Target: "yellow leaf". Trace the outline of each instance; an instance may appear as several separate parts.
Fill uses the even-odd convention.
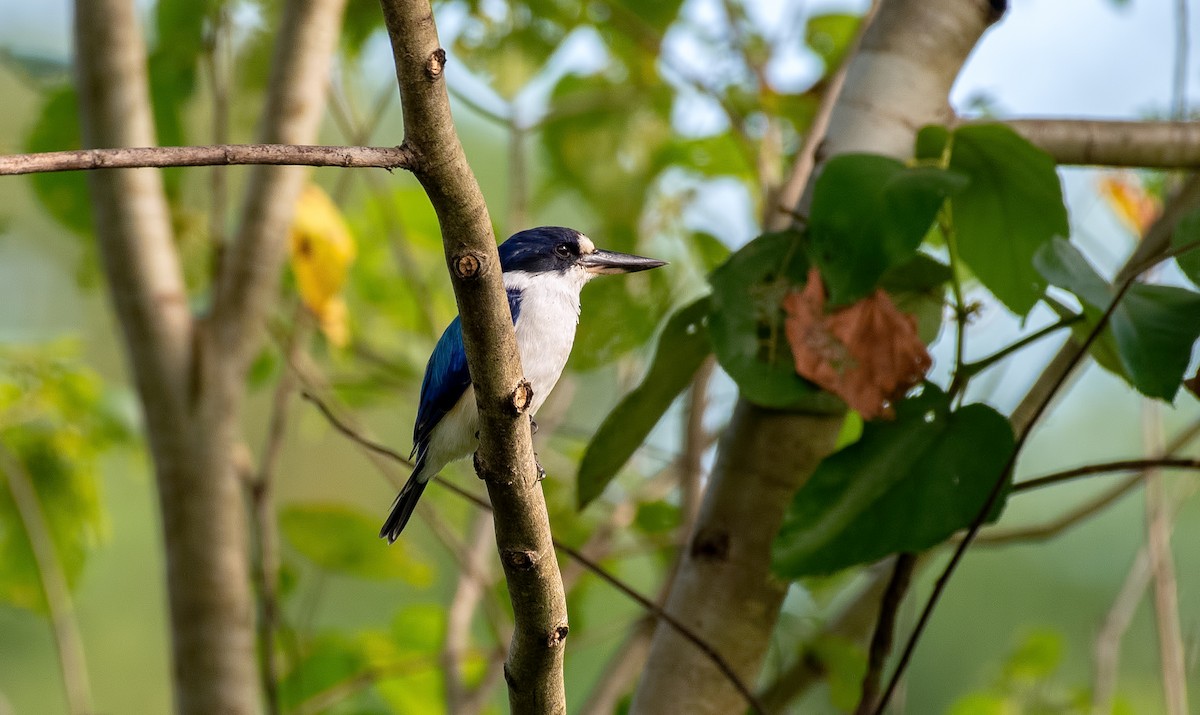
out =
[[[1161,202],[1159,198],[1147,192],[1144,185],[1135,175],[1128,173],[1119,173],[1106,176],[1099,181],[1100,193],[1121,222],[1136,236],[1142,236],[1161,211]]]
[[[298,201],[289,237],[291,263],[301,298],[305,305],[317,318],[322,330],[333,345],[344,345],[348,337],[346,305],[339,295],[356,254],[356,244],[348,226],[340,211],[327,194],[317,185],[309,184],[303,191]]]

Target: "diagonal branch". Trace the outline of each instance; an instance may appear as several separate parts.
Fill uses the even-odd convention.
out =
[[[221,144],[204,146],[139,147],[77,150],[0,156],[0,175],[12,175],[112,168],[151,168],[238,165],[300,165],[321,167],[407,169],[412,159],[402,147],[328,146],[278,144]]]
[[[561,551],[587,571],[596,576],[637,603],[656,619],[665,623],[706,657],[719,672],[729,679],[729,683],[755,712],[760,714],[768,712],[713,645],[704,640],[698,633],[666,612],[658,604],[639,593],[623,581],[606,570],[581,550],[573,548],[554,538],[551,546]],[[302,397],[312,403],[338,432],[371,453],[401,464],[411,466],[411,462],[398,452],[365,436],[334,414],[327,404],[314,394],[306,390],[301,393]],[[494,507],[482,499],[449,481],[439,478],[437,482],[456,495],[485,511],[494,511]]]
[[[33,478],[19,457],[0,441],[0,480],[6,483],[34,559],[56,648],[68,710],[71,715],[87,715],[94,711],[82,640],[77,623],[66,577],[57,553],[49,523],[43,511]]]
[[[568,628],[565,597],[553,544],[544,497],[536,475],[529,421],[525,412],[530,400],[528,383],[524,380],[488,210],[454,129],[444,78],[446,54],[440,47],[432,10],[427,0],[381,0],[384,17],[391,40],[402,103],[406,147],[414,158],[412,170],[428,195],[440,222],[445,252],[462,322],[463,338],[479,415],[479,445],[475,467],[485,481],[496,513],[496,537],[514,611],[515,628],[505,672],[513,712],[566,712],[562,665]]]

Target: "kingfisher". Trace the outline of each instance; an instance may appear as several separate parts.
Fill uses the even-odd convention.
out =
[[[503,277],[525,379],[532,386],[531,419],[558,382],[571,351],[580,314],[580,294],[584,285],[598,275],[638,272],[666,265],[665,261],[600,249],[579,230],[548,225],[515,233],[498,247]],[[427,483],[448,464],[473,454],[478,442],[478,414],[463,341],[460,316],[455,318],[441,335],[428,362],[422,384],[410,459],[415,457],[415,468],[394,502],[379,535],[392,544],[406,526]]]

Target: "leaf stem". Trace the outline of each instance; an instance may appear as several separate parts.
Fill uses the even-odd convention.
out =
[[[1031,344],[1057,331],[1070,326],[1083,319],[1083,314],[1071,314],[1024,337],[988,356],[976,361],[961,364],[957,371],[968,379],[982,372],[1001,360]]]
[[[963,390],[964,392],[972,373],[965,372],[965,332],[970,313],[966,305],[960,275],[960,263],[952,221],[950,205],[947,201],[938,215],[938,225],[943,234],[948,251],[952,290],[954,297],[954,304],[956,331],[954,366],[954,375],[947,392],[952,402]]]

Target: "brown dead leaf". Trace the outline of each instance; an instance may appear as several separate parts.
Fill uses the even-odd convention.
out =
[[[931,359],[917,332],[915,317],[901,312],[883,290],[827,315],[824,310],[826,296],[820,276],[815,269],[810,272],[808,282],[803,291],[794,291],[785,297],[783,306],[786,313],[785,328],[798,374],[842,398],[865,419],[895,418],[893,402],[921,380],[931,365]]]

